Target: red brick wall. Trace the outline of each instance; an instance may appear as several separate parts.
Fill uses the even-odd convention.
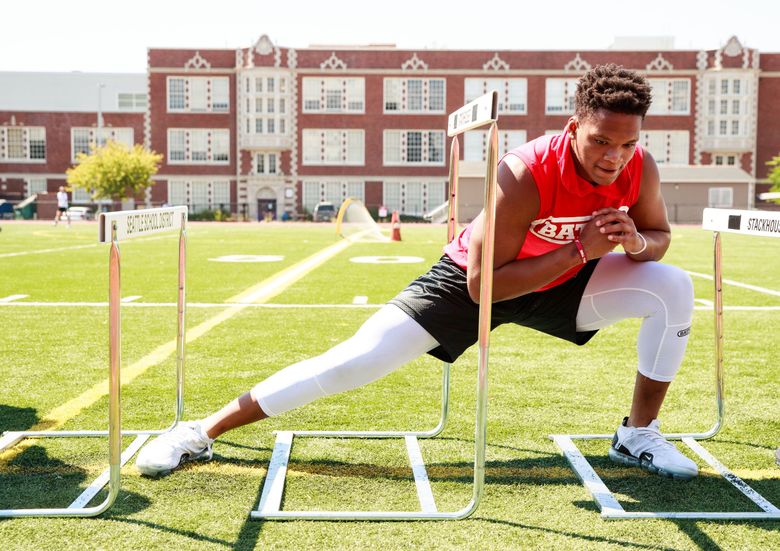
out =
[[[766,178],[769,169],[766,165],[767,161],[780,154],[780,99],[780,76],[773,77],[763,77],[759,80],[758,103],[758,119],[756,158],[756,178]],[[779,53],[775,58],[780,59]],[[764,59],[762,55],[762,65]]]

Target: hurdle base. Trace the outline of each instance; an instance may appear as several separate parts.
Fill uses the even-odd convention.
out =
[[[549,436],[555,443],[600,509],[601,518],[607,520],[650,519],[666,518],[671,519],[730,520],[766,520],[775,521],[780,520],[780,510],[762,496],[714,457],[694,437],[683,435],[665,435],[678,438],[736,488],[757,505],[762,511],[748,512],[626,512],[574,443],[573,439],[583,439],[587,440],[598,439],[610,440],[613,435],[607,434],[579,435],[554,434]]]
[[[52,508],[0,509],[0,518],[35,517],[86,517],[99,515],[112,505],[118,491],[118,472],[139,450],[151,435],[160,433],[163,431],[125,431],[122,435],[135,435],[134,439],[127,448],[122,451],[118,464],[108,466],[67,508]],[[109,437],[109,431],[9,431],[2,434],[0,438],[0,452],[8,449],[27,438],[68,437]],[[109,494],[101,505],[87,508],[88,503],[107,485],[109,485]]]
[[[424,432],[378,431],[276,431],[277,436],[268,470],[257,509],[250,512],[250,518],[269,520],[360,520],[387,521],[430,520],[457,520],[465,518],[472,514],[477,508],[478,500],[474,499],[465,507],[459,511],[447,512],[438,511],[434,499],[418,442],[418,437],[425,438],[431,436],[431,431]],[[281,502],[284,491],[286,473],[294,437],[382,439],[404,438],[421,508],[417,511],[322,511],[308,510],[286,511],[281,510]]]

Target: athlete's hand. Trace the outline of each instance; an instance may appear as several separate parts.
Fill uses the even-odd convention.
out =
[[[619,244],[627,251],[637,251],[642,248],[644,242],[638,234],[634,221],[631,218],[625,211],[612,208],[604,208],[594,212],[592,220],[599,232],[615,245]]]
[[[586,223],[579,233],[579,239],[583,246],[587,259],[595,259],[603,256],[610,252],[617,246],[617,242],[612,241],[608,238],[609,234],[600,230],[604,227],[597,224],[597,218],[595,215],[592,219]]]

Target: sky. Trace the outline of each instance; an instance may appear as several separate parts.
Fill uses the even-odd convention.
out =
[[[3,24],[0,33],[0,71],[146,72],[146,48],[234,48],[252,46],[262,34],[267,34],[276,46],[303,48],[313,44],[339,44],[358,45],[391,43],[403,49],[562,50],[607,49],[617,36],[673,36],[676,49],[718,49],[734,34],[744,46],[767,52],[780,52],[780,34],[777,30],[777,16],[769,13],[778,0],[668,0],[632,1],[512,0],[475,1],[451,0],[336,0],[324,1],[302,0],[41,0],[27,2],[17,0],[4,2],[0,12]]]

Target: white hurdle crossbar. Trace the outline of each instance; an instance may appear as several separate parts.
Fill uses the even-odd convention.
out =
[[[87,517],[99,515],[109,509],[117,497],[120,487],[120,468],[135,454],[151,435],[160,434],[173,427],[180,421],[183,410],[183,395],[185,332],[185,287],[187,206],[101,213],[99,217],[99,243],[111,243],[109,254],[109,364],[108,383],[109,387],[108,430],[36,431],[6,431],[0,438],[0,453],[26,438],[71,437],[108,437],[108,468],[93,482],[66,508],[33,508],[0,510],[0,518],[17,517]],[[179,230],[178,265],[178,300],[176,402],[175,417],[171,426],[166,429],[154,430],[121,430],[120,370],[121,364],[121,330],[120,297],[121,279],[119,241],[171,230]],[[103,503],[90,507],[86,506],[108,483],[108,493]],[[137,436],[123,452],[121,439],[124,434]]]
[[[767,500],[719,461],[697,441],[712,438],[723,426],[725,409],[723,387],[723,318],[721,246],[720,233],[724,231],[749,235],[780,237],[780,212],[754,211],[705,208],[703,215],[703,229],[713,231],[715,342],[715,390],[717,415],[714,424],[708,431],[700,433],[678,433],[664,434],[666,438],[680,440],[743,494],[757,505],[762,511],[736,512],[626,512],[574,443],[573,440],[611,439],[612,435],[606,434],[550,435],[597,504],[604,519],[636,519],[659,518],[723,520],[780,520],[780,509]]]
[[[457,226],[457,200],[459,145],[458,136],[466,131],[489,125],[490,133],[485,184],[485,219],[483,245],[480,297],[479,330],[479,358],[477,391],[473,495],[468,505],[458,511],[442,512],[437,509],[417,438],[430,438],[437,435],[443,430],[447,417],[449,393],[449,364],[443,363],[443,380],[441,417],[438,425],[430,431],[278,431],[272,456],[257,509],[250,512],[250,518],[272,520],[454,520],[468,518],[477,508],[483,491],[485,459],[487,412],[487,375],[492,293],[496,175],[497,171],[497,93],[490,92],[463,107],[449,116],[448,135],[453,138],[450,155],[448,241],[454,238]],[[404,438],[420,503],[420,511],[283,511],[281,506],[288,463],[293,441],[297,437],[382,439]]]

